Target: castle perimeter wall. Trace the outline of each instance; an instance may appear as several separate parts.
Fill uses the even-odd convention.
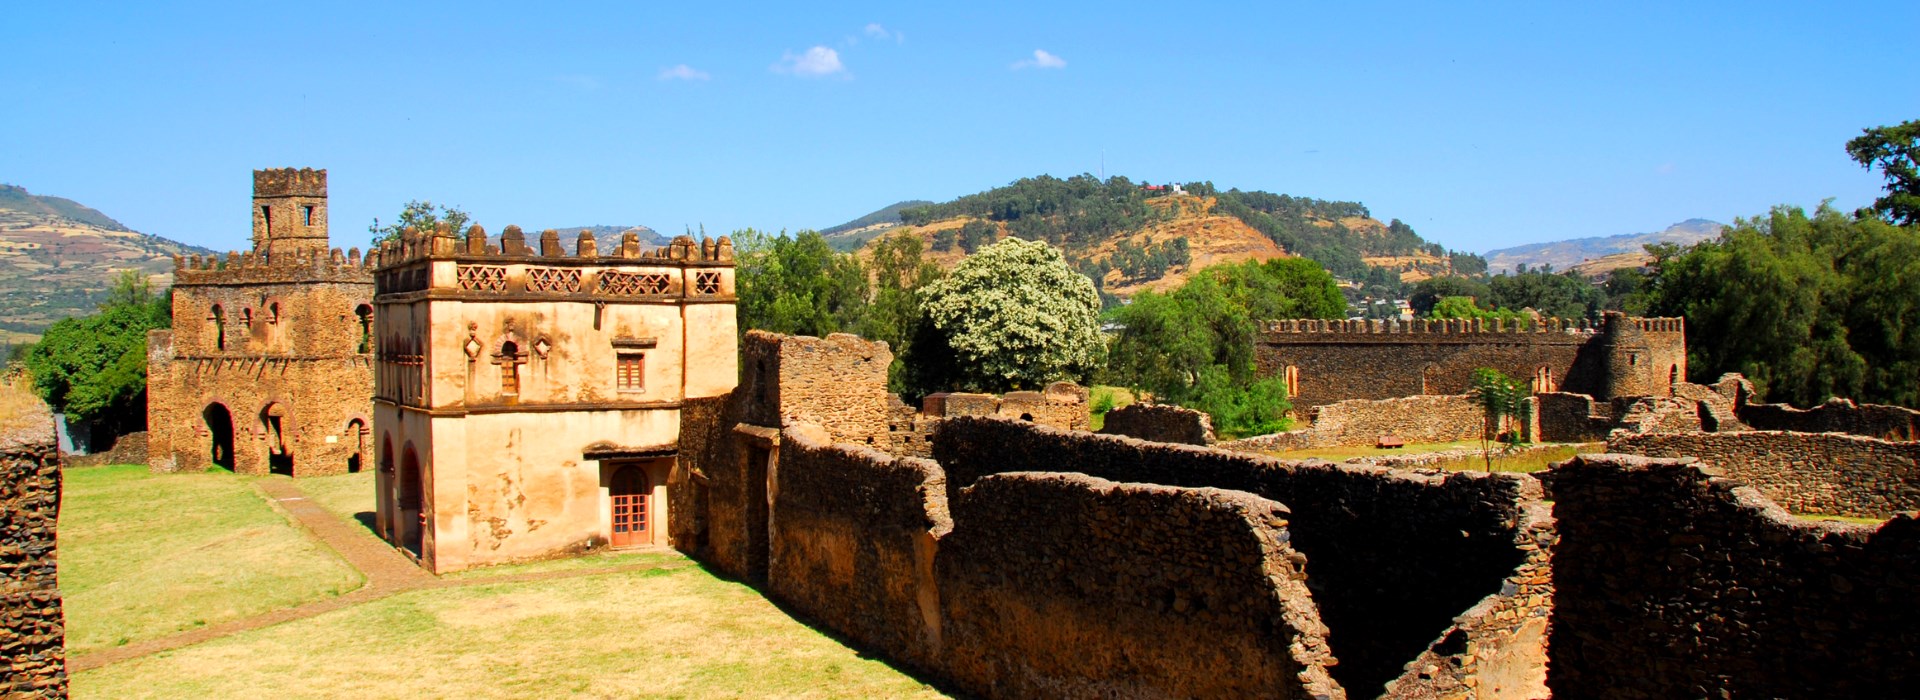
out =
[[[1348,321],[1291,320],[1267,322],[1255,346],[1256,365],[1263,375],[1288,378],[1295,409],[1307,409],[1345,400],[1467,393],[1475,368],[1494,368],[1513,378],[1536,379],[1536,390],[1562,390],[1605,398],[1630,395],[1664,395],[1686,375],[1684,324],[1679,318],[1633,318],[1610,312],[1603,325],[1550,319],[1538,322],[1486,320]]]
[[[1240,492],[1115,483],[1078,474],[1014,473],[981,478],[954,502],[954,531],[942,540],[936,564],[946,628],[945,673],[965,687],[992,697],[1217,697],[1336,698],[1345,695],[1328,675],[1324,631],[1305,586],[1300,556],[1289,547],[1285,506]]]
[[[0,435],[0,566],[5,575],[0,577],[0,659],[6,673],[0,675],[0,693],[10,698],[65,698],[67,691],[62,601],[57,582],[56,524],[60,503],[62,481],[51,416],[43,415],[7,435]]]
[[[1812,433],[1819,432],[1837,432],[1896,441],[1913,441],[1920,437],[1920,411],[1897,406],[1869,404],[1856,404],[1846,399],[1836,398],[1810,409],[1799,409],[1786,404],[1746,404],[1738,408],[1739,419],[1754,429]]]
[[[1715,467],[1722,475],[1748,484],[1792,513],[1888,518],[1900,512],[1920,510],[1920,443],[1901,443],[1838,433],[1757,432],[1615,434],[1608,441],[1608,452],[1666,458],[1697,457]]]
[[[1339,659],[1332,676],[1357,697],[1375,695],[1449,628],[1458,614],[1501,592],[1504,580],[1526,561],[1528,544],[1519,529],[1523,503],[1539,498],[1539,487],[1531,478],[1509,474],[1455,473],[1447,476],[1319,463],[1294,463],[1221,450],[1154,443],[1088,433],[1069,433],[1010,421],[966,418],[945,421],[935,434],[934,454],[947,473],[950,497],[990,474],[1021,471],[1077,472],[1113,481],[1242,491],[1288,505],[1293,510],[1288,529],[1291,546],[1307,557],[1307,584],[1329,630],[1332,651]]]
[[[1119,435],[1155,442],[1195,445],[1213,444],[1215,436],[1212,429],[1210,416],[1203,412],[1168,404],[1135,403],[1108,411],[1105,415],[1103,426],[1098,432],[1102,434]]]
[[[1920,676],[1920,577],[1920,521],[1902,514],[1880,526],[1809,521],[1794,517],[1754,489],[1712,474],[1695,461],[1605,455],[1576,457],[1545,474],[1560,535],[1555,547],[1551,663],[1548,684],[1557,698],[1782,697],[1899,697],[1909,695]]]

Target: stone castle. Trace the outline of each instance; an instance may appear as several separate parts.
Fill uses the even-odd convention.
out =
[[[329,246],[326,170],[278,169],[254,171],[252,251],[208,258],[176,256],[172,303],[173,329],[150,332],[148,359],[148,453],[154,471],[202,470],[215,466],[249,474],[326,475],[360,470],[371,463],[374,291],[372,260]]]
[[[1087,432],[1087,390],[1068,384],[1002,396],[937,393],[913,408],[886,392],[887,345],[850,336],[792,337],[735,328],[731,244],[682,238],[650,255],[631,240],[604,254],[585,236],[569,252],[551,231],[534,247],[513,227],[492,247],[483,231],[413,231],[360,259],[313,246],[310,187],[260,206],[254,254],[180,264],[205,287],[175,296],[176,331],[152,338],[171,413],[155,413],[156,468],[191,468],[229,458],[240,472],[377,462],[378,532],[434,572],[611,547],[671,547],[741,579],[851,643],[962,692],[987,697],[1505,698],[1899,696],[1920,672],[1920,474],[1914,442],[1920,411],[1837,402],[1809,410],[1758,404],[1737,375],[1708,386],[1686,383],[1684,321],[1608,316],[1600,325],[1272,321],[1254,349],[1263,371],[1285,379],[1307,424],[1294,432],[1214,446],[1203,416],[1172,407],[1144,407],[1111,416],[1105,435]],[[1478,366],[1533,380],[1535,439],[1607,441],[1608,455],[1583,455],[1539,475],[1428,470],[1276,459],[1241,449],[1366,444],[1388,432],[1424,442],[1469,439],[1482,428],[1464,389]],[[214,305],[262,314],[276,296],[330,288],[323,270],[353,270],[371,316],[313,317],[307,332],[360,338],[352,353],[298,355],[249,323],[233,350]],[[356,453],[327,452],[326,420],[353,421],[290,384],[245,394],[239,377],[321,371],[331,360],[366,369],[371,433]],[[217,404],[249,419],[225,454],[208,412]],[[1878,524],[1815,522],[1795,513],[1886,519]],[[288,216],[306,227],[280,241],[272,222]]]

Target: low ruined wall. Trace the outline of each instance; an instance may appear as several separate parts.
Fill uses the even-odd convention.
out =
[[[933,580],[935,538],[953,527],[946,509],[945,477],[937,465],[925,459],[897,459],[861,446],[829,444],[824,431],[812,426],[796,426],[783,431],[772,512],[771,556],[767,580],[768,592],[858,644],[915,666],[933,667],[940,644],[939,595]]]
[[[1408,443],[1441,443],[1479,439],[1483,430],[1483,413],[1469,395],[1426,396],[1428,395],[1386,399],[1359,399],[1336,402],[1313,409],[1308,428],[1216,444],[1219,448],[1240,451],[1275,451],[1354,446],[1374,446],[1381,437],[1394,436]]]
[[[1614,400],[1613,405],[1614,415],[1619,416],[1614,428],[1635,434],[1698,432],[1704,428],[1699,404],[1695,401],[1665,397],[1634,397]]]
[[[1920,411],[1897,406],[1866,404],[1857,405],[1849,400],[1836,398],[1810,409],[1798,409],[1786,404],[1747,404],[1738,409],[1739,418],[1754,429],[1802,432],[1837,432],[1896,441],[1913,441],[1920,437]]]
[[[148,447],[148,432],[143,431],[119,435],[110,451],[77,456],[73,455],[64,456],[62,462],[65,467],[80,467],[125,464],[147,464],[149,460]]]
[[[9,697],[65,697],[67,689],[62,602],[57,585],[56,524],[61,494],[61,474],[50,416],[25,423],[0,438],[0,570],[0,654],[6,669],[0,676],[0,694]]]
[[[985,477],[964,491],[954,506],[955,531],[942,540],[937,565],[946,625],[945,672],[962,686],[990,697],[1215,697],[1327,698],[1341,695],[1327,675],[1324,631],[1303,583],[1302,559],[1287,546],[1286,507],[1242,492],[1116,483],[1077,474],[1019,473]]]
[[[1135,403],[1106,412],[1101,433],[1127,436],[1149,441],[1196,445],[1211,444],[1214,440],[1210,416],[1203,412],[1167,404]]]
[[[1489,596],[1454,620],[1454,625],[1408,666],[1402,676],[1389,684],[1385,698],[1413,700],[1437,700],[1470,697],[1482,700],[1533,700],[1550,696],[1546,683],[1547,634],[1552,608],[1552,546],[1557,538],[1550,505],[1542,503],[1530,504],[1522,516],[1520,549],[1526,552],[1526,560],[1505,579],[1499,593]]]
[[[1837,433],[1762,432],[1651,434],[1616,434],[1608,443],[1609,452],[1667,458],[1698,457],[1719,470],[1722,475],[1748,484],[1792,513],[1887,518],[1904,511],[1920,510],[1920,443],[1901,443]]]
[[[1920,566],[1920,521],[1901,515],[1880,526],[1811,521],[1794,517],[1755,490],[1732,479],[1711,476],[1693,461],[1607,455],[1577,457],[1546,474],[1559,531],[1554,564],[1554,606],[1549,684],[1555,698],[1786,697],[1795,698],[1906,697],[1920,680]]]
[[[1535,394],[1535,416],[1539,426],[1539,440],[1543,442],[1596,442],[1604,440],[1613,426],[1610,407],[1606,402],[1598,402],[1588,395],[1560,392]]]
[[[934,454],[948,475],[948,492],[954,493],[991,474],[1020,471],[1077,472],[1112,481],[1239,490],[1290,506],[1290,544],[1307,557],[1308,586],[1330,631],[1329,643],[1339,663],[1331,673],[1355,697],[1375,696],[1452,625],[1455,617],[1501,589],[1508,576],[1527,559],[1526,541],[1518,530],[1523,503],[1538,498],[1540,488],[1530,477],[1508,474],[1460,473],[1441,475],[1314,463],[1294,463],[1224,450],[1164,444],[1088,433],[1069,433],[1010,421],[964,418],[945,421],[935,435]]]

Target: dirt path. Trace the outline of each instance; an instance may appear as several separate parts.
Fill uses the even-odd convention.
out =
[[[131,659],[188,646],[280,623],[303,619],[414,590],[535,581],[642,570],[691,566],[692,562],[668,564],[652,563],[460,579],[443,579],[418,566],[388,544],[310,501],[292,479],[266,479],[255,482],[259,491],[312,536],[329,546],[366,578],[362,587],[340,596],[273,611],[68,658],[68,673],[77,673]]]

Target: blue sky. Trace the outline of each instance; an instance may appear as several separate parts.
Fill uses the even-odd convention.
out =
[[[1038,174],[1106,173],[1362,202],[1452,248],[1479,251],[1527,242],[1655,230],[1693,216],[1725,221],[1779,204],[1859,206],[1877,196],[1882,180],[1847,160],[1842,145],[1862,128],[1920,118],[1920,52],[1910,40],[1920,3],[1503,3],[1372,5],[1325,3],[1157,3],[772,4],[664,3],[334,6],[306,2],[152,7],[32,2],[8,8],[0,39],[13,99],[0,111],[0,180],[87,203],[142,231],[225,250],[247,245],[251,168],[301,166],[329,168],[335,245],[364,245],[366,224],[416,197],[460,205],[490,228],[642,223],[664,231],[828,227],[901,199],[948,199]]]

